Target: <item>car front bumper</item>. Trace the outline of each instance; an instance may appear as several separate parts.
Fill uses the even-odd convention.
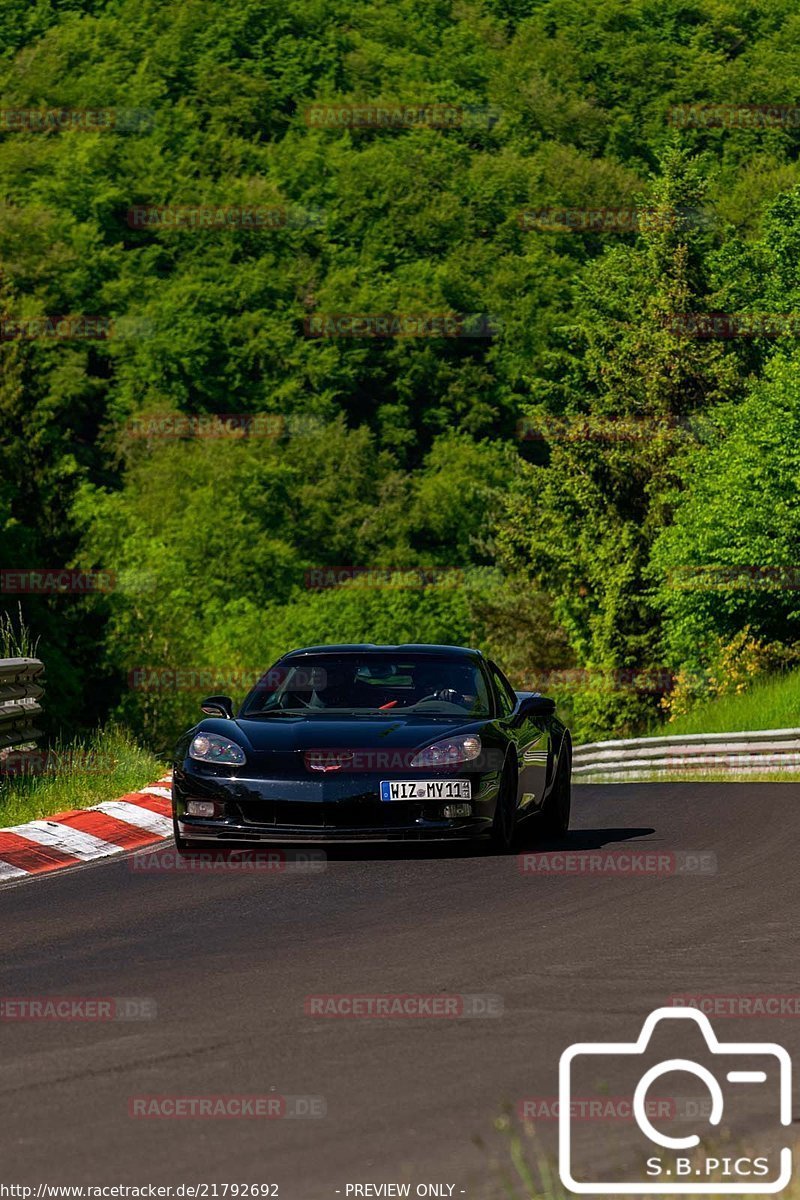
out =
[[[383,775],[344,775],[322,780],[286,779],[248,779],[241,776],[225,776],[217,770],[176,765],[173,774],[173,811],[181,837],[191,841],[215,843],[287,843],[444,840],[477,838],[490,831],[494,815],[498,781],[496,773],[484,775],[448,774],[448,778],[468,779],[471,785],[471,815],[451,818],[443,816],[444,801],[380,801],[379,791]],[[212,818],[186,815],[186,805],[189,800],[213,800],[219,812]]]

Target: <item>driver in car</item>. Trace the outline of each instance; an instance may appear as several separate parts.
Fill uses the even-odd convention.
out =
[[[354,694],[353,670],[346,667],[336,666],[327,669],[323,688],[315,688],[312,694],[309,707],[320,708],[332,708],[341,709],[352,708],[356,706],[356,698]]]
[[[417,671],[415,681],[416,703],[436,700],[452,704],[462,704],[464,699],[460,692],[453,687],[451,679],[444,679],[441,668],[427,666]]]

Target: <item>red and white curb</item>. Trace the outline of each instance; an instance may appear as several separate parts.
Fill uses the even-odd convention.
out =
[[[62,869],[156,843],[172,836],[170,774],[139,791],[89,808],[74,810],[0,830],[0,883],[26,876]]]

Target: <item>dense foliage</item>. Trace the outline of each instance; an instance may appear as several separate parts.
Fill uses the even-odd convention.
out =
[[[7,335],[0,342],[0,567],[73,567],[115,573],[108,594],[26,596],[22,608],[48,666],[50,709],[71,729],[116,714],[160,746],[195,712],[199,691],[131,686],[143,667],[216,671],[240,697],[249,676],[291,643],[341,639],[478,641],[522,684],[558,678],[581,735],[632,729],[652,719],[659,695],[645,678],[669,670],[707,682],[736,640],[770,647],[758,662],[791,663],[800,637],[797,331],[789,323],[758,337],[688,337],[671,320],[681,313],[788,314],[800,311],[800,110],[791,107],[800,65],[800,15],[790,0],[599,0],[364,0],[8,0],[0,17],[0,313],[9,318],[78,314],[113,319],[113,337],[63,339]],[[493,337],[307,337],[307,321],[326,314],[487,314]],[[347,105],[448,105],[455,118],[394,128],[319,124],[310,105],[335,113]],[[257,209],[280,214],[265,224],[159,224],[158,208],[199,205],[215,212]],[[578,229],[541,218],[542,210],[625,210],[647,209],[638,227]],[[109,128],[19,128],[15,112],[110,110]],[[693,119],[686,105],[789,106],[772,122]],[[343,565],[384,569],[389,587],[358,580],[316,589],[313,571]],[[175,426],[168,415],[235,414],[251,422]],[[398,571],[435,567],[414,586]]]

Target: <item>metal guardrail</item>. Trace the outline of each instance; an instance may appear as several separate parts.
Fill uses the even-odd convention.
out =
[[[43,711],[38,701],[44,694],[43,682],[44,664],[36,658],[17,658],[13,659],[0,659],[0,750],[36,740],[43,732],[35,725]]]
[[[665,772],[695,771],[699,772],[720,771],[757,773],[790,769],[800,772],[800,728],[733,732],[729,733],[681,735],[597,742],[576,746],[573,753],[573,777],[601,776],[624,777],[633,779]]]

